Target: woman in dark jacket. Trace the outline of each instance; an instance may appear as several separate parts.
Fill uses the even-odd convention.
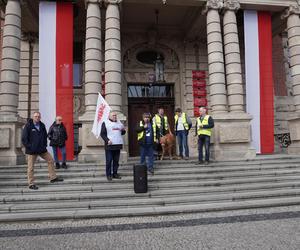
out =
[[[51,126],[48,133],[48,137],[50,141],[50,146],[52,146],[54,159],[56,163],[56,169],[60,169],[60,165],[57,154],[58,149],[59,149],[62,155],[62,168],[67,168],[66,161],[66,150],[65,143],[67,139],[67,134],[66,129],[63,123],[62,122],[62,118],[61,116],[57,116],[55,121]]]

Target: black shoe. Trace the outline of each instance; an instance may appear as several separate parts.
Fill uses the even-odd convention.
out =
[[[112,181],[112,176],[107,176],[107,180],[110,181]]]
[[[200,165],[204,164],[203,160],[202,160],[200,161],[199,161],[195,164]]]
[[[154,169],[149,169],[151,170],[148,170],[151,175],[154,175]]]
[[[38,190],[38,187],[35,185],[33,184],[29,186],[29,189],[36,190]]]
[[[55,167],[56,169],[60,169],[60,164],[58,163],[56,163]]]
[[[49,181],[52,183],[56,182],[60,182],[64,181],[64,179],[60,177],[56,177],[56,178]]]
[[[121,179],[121,176],[118,174],[114,174],[112,178],[117,179]]]
[[[205,161],[204,163],[205,165],[209,165],[209,161]]]
[[[67,166],[65,162],[61,164],[63,165],[61,167],[65,169],[67,169]]]

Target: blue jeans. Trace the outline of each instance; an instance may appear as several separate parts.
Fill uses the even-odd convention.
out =
[[[141,155],[140,162],[142,164],[146,164],[146,156],[148,157],[148,161],[147,168],[148,170],[152,170],[153,169],[154,155],[153,144],[142,144],[144,145],[140,145],[140,157]]]
[[[106,148],[105,152],[106,156],[106,174],[107,178],[109,176],[116,175],[118,170],[119,165],[120,151],[121,150],[107,150]],[[113,169],[113,173],[111,172]]]
[[[199,135],[198,138],[198,149],[199,157],[199,161],[202,161],[203,159],[203,145],[205,148],[205,161],[209,161],[210,151],[210,136],[204,135]]]
[[[189,150],[187,137],[188,137],[187,131],[183,130],[179,131],[177,131],[177,137],[179,148],[179,154],[182,158],[183,156],[183,148],[184,146],[185,156],[188,157],[189,157]]]
[[[57,163],[59,163],[58,156],[57,151],[58,153],[58,149],[59,149],[62,155],[62,162],[65,163],[66,161],[66,148],[65,146],[61,147],[56,146],[52,146],[54,161]]]

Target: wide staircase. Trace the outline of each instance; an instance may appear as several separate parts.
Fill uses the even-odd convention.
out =
[[[29,190],[27,186],[26,171],[26,165],[14,166],[0,166],[0,222],[72,219],[99,218],[160,215],[180,213],[205,212],[283,206],[300,205],[300,157],[278,156],[258,157],[254,160],[246,161],[213,162],[209,165],[195,165],[195,161],[168,161],[156,162],[155,176],[148,176],[149,192],[144,194],[135,194],[133,190],[133,168],[134,160],[130,160],[128,164],[121,166],[119,172],[122,176],[122,180],[115,180],[108,182],[104,174],[104,165],[70,163],[68,170],[58,169],[58,174],[64,178],[65,182],[50,184],[47,175],[47,168],[45,163],[37,163],[35,169],[36,184],[40,187],[38,191]]]

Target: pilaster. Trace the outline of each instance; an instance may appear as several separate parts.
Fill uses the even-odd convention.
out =
[[[299,4],[295,4],[286,9],[282,16],[282,19],[287,19],[288,44],[289,48],[290,56],[290,66],[292,82],[293,97],[293,101],[295,106],[295,112],[290,116],[288,120],[291,142],[292,142],[288,149],[288,154],[300,154],[300,135],[299,131],[300,123],[300,17],[299,19],[300,12],[300,8]]]

